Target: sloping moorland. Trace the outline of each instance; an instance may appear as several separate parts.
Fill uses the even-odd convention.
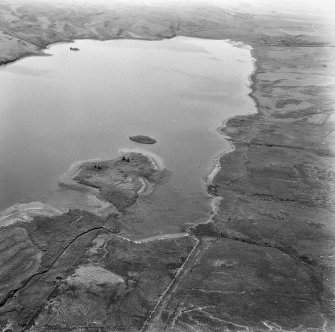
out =
[[[133,242],[118,236],[125,216],[121,213],[104,218],[79,210],[52,217],[36,217],[30,222],[11,224],[0,228],[0,325],[3,331],[281,331],[334,331],[335,221],[334,124],[334,27],[320,16],[260,11],[251,7],[222,8],[206,5],[146,5],[118,3],[111,5],[80,6],[68,2],[12,1],[0,0],[0,60],[3,65],[29,55],[41,54],[44,48],[51,43],[83,38],[99,39],[136,38],[151,40],[174,37],[178,35],[239,41],[251,45],[256,69],[251,78],[251,95],[259,113],[230,119],[220,131],[229,137],[235,147],[234,151],[221,157],[221,168],[208,189],[212,195],[222,197],[217,214],[210,223],[191,228],[183,236]]]

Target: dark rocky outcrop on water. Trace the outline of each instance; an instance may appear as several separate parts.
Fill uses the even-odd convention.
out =
[[[157,141],[154,139],[148,136],[140,135],[135,135],[137,136],[133,136],[129,137],[130,140],[136,142],[136,143],[147,144],[155,144]]]

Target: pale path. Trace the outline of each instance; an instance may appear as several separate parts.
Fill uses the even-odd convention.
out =
[[[171,298],[177,290],[180,284],[188,273],[189,273],[192,267],[201,256],[202,253],[207,250],[211,243],[212,242],[203,242],[196,238],[195,237],[196,243],[192,250],[181,267],[178,271],[174,278],[162,294],[158,300],[154,308],[150,313],[141,330],[141,332],[150,331],[157,331],[157,332],[162,330],[160,319],[161,314],[168,304]]]

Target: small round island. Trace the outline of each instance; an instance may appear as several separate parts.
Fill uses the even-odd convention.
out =
[[[142,135],[138,135],[134,136],[130,136],[129,139],[137,143],[146,144],[155,144],[157,141],[154,139],[150,137]]]

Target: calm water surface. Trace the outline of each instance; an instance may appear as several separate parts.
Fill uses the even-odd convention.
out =
[[[248,95],[248,76],[252,73],[253,67],[250,50],[225,41],[205,40],[180,37],[171,40],[155,41],[118,40],[102,42],[87,40],[77,41],[73,44],[54,44],[47,52],[50,56],[29,57],[0,69],[0,210],[15,203],[45,198],[57,189],[57,179],[73,162],[92,158],[111,159],[118,155],[120,148],[141,148],[159,155],[172,173],[167,190],[158,197],[151,207],[156,212],[148,214],[160,224],[176,224],[205,220],[210,210],[209,200],[203,180],[213,167],[212,160],[220,152],[229,149],[229,144],[215,131],[221,122],[231,116],[253,112],[254,106]],[[150,135],[159,141],[154,146],[143,146],[130,141],[128,137],[137,134]],[[70,46],[80,47],[80,52],[69,51]]]

